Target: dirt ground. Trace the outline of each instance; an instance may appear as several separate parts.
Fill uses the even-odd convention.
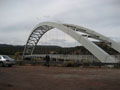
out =
[[[75,68],[69,67],[53,67],[35,66],[14,66],[10,68],[6,67],[0,67],[0,90],[120,90],[120,69],[108,69],[102,68],[85,68],[79,67]]]

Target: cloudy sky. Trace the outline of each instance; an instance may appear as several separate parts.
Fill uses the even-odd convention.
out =
[[[24,45],[29,35],[32,30],[38,23],[46,21],[51,21],[59,23],[62,23],[75,24],[86,27],[93,30],[98,32],[119,42],[120,42],[120,0],[0,0],[0,44],[7,44],[20,45]],[[58,30],[51,30],[53,31],[50,31],[45,35],[43,37],[40,41],[39,44],[47,44],[49,43],[50,45],[55,44],[67,46],[68,45],[76,45],[78,44],[74,40]]]

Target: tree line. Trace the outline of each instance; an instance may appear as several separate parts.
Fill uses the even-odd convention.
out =
[[[50,54],[48,53],[57,54],[78,54],[83,55],[88,54],[86,55],[91,55],[91,54],[87,49],[82,46],[71,47],[67,47],[53,46],[37,45],[37,46],[34,51],[35,54]],[[3,55],[15,55],[16,52],[19,52],[20,55],[22,55],[24,48],[24,46],[22,45],[14,45],[0,44],[0,54]],[[108,46],[104,44],[98,43],[97,44],[97,45],[104,49],[104,50],[110,54],[119,54],[119,53]]]

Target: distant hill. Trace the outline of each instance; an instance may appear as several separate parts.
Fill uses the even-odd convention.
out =
[[[17,46],[5,44],[0,44],[0,54],[5,55],[13,55],[17,52],[21,52],[22,54],[24,46]]]
[[[37,45],[37,46],[34,51],[35,54],[46,54],[52,52],[52,53],[55,52],[53,53],[64,54],[74,54],[87,55],[85,54],[90,55],[92,54],[86,49],[82,46],[70,47],[63,47],[65,48],[58,46],[53,45],[55,46],[53,46],[49,45],[51,46],[47,45]],[[0,54],[9,55],[13,55],[17,52],[20,52],[21,56],[22,55],[24,48],[24,46],[22,45],[12,45],[4,44],[0,44]],[[120,54],[118,52],[109,47],[103,43],[97,43],[99,42],[95,43],[102,48],[107,52],[110,54]]]
[[[24,46],[22,45],[12,45],[4,44],[0,44],[0,54],[9,55],[13,55],[17,52],[20,52],[21,56],[24,49]],[[42,45],[38,45],[35,49],[35,53],[43,53],[49,52],[47,50],[49,49],[50,50],[61,49],[61,47],[59,46],[54,46],[44,45],[46,46]],[[45,50],[43,50],[44,48]],[[46,52],[44,52],[44,51],[45,51]]]
[[[10,47],[14,45],[3,44],[0,44],[0,47]]]

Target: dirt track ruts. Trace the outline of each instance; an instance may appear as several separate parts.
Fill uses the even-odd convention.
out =
[[[0,67],[0,90],[120,90],[120,69],[114,69],[96,68],[83,68],[77,67],[79,68],[57,67],[49,67],[39,66],[14,66],[10,68],[6,67]]]

